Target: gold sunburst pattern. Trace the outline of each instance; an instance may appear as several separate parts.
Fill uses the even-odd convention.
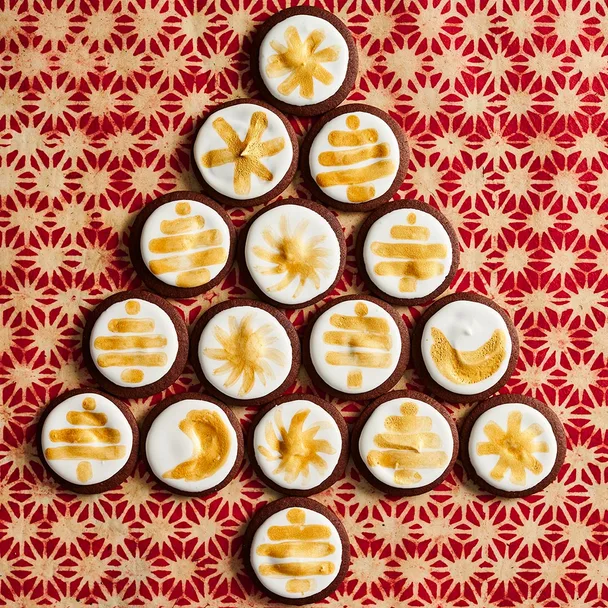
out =
[[[207,348],[203,350],[204,355],[214,360],[225,362],[213,371],[214,375],[229,374],[223,384],[225,388],[231,388],[242,377],[241,385],[238,393],[238,397],[243,397],[252,391],[257,379],[265,386],[267,379],[275,377],[269,362],[273,362],[280,366],[285,366],[285,357],[283,353],[271,345],[277,341],[277,337],[273,333],[273,329],[269,324],[265,324],[254,330],[253,325],[253,314],[244,316],[240,321],[234,316],[229,316],[228,332],[218,325],[213,330],[215,337],[220,344],[222,348]]]
[[[321,283],[319,273],[328,269],[326,261],[329,255],[329,249],[319,246],[325,239],[324,235],[308,237],[305,235],[308,224],[307,220],[298,223],[293,231],[290,230],[287,215],[282,215],[279,222],[278,236],[271,227],[264,230],[262,234],[264,240],[270,249],[256,245],[252,249],[255,256],[274,265],[270,267],[255,266],[256,270],[264,275],[284,275],[279,282],[267,288],[269,292],[285,290],[296,278],[298,283],[293,294],[294,299],[298,297],[308,281],[312,282],[315,288],[319,291]]]

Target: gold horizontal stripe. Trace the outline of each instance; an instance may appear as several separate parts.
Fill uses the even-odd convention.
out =
[[[195,287],[208,283],[211,277],[209,270],[205,268],[200,268],[202,269],[191,270],[179,273],[176,279],[176,285],[179,287]]]
[[[146,318],[139,319],[121,318],[109,320],[108,327],[109,330],[116,333],[147,333],[153,331],[155,327],[155,320]]]
[[[433,258],[444,259],[447,255],[447,249],[445,245],[441,244],[394,243],[373,242],[371,245],[371,251],[381,257],[410,259],[408,260],[433,259]]]
[[[335,568],[333,562],[324,561],[319,562],[292,562],[272,564],[261,564],[259,570],[261,576],[288,576],[292,577],[299,576],[329,575],[334,572]]]
[[[310,579],[292,579],[288,581],[287,580],[285,588],[287,592],[292,593],[305,593],[311,590],[313,581]]]
[[[125,383],[135,384],[141,382],[144,378],[144,372],[139,369],[126,369],[121,372],[121,378]]]
[[[200,251],[186,255],[173,256],[150,261],[150,269],[154,274],[159,275],[170,272],[189,270],[221,263],[225,262],[227,258],[227,250],[223,247],[218,247]]]
[[[170,235],[180,234],[202,229],[205,224],[204,218],[199,215],[186,218],[180,218],[172,220],[162,220],[160,224],[160,229],[163,234]]]
[[[329,364],[339,366],[354,366],[374,368],[386,368],[390,367],[392,359],[390,354],[382,354],[359,352],[337,352],[331,351],[326,354],[325,360]]]
[[[212,229],[191,234],[170,236],[151,239],[148,245],[150,252],[155,253],[167,253],[187,251],[200,248],[206,246],[219,245],[221,242],[221,233],[216,229]]]
[[[350,165],[374,158],[384,158],[390,155],[390,146],[385,143],[374,145],[356,150],[342,151],[328,151],[320,153],[318,159],[319,163],[323,166],[343,166]]]
[[[45,456],[47,460],[71,460],[75,459],[106,460],[114,460],[124,458],[126,453],[126,449],[124,445],[106,446],[101,447],[87,446],[65,446],[53,448],[47,448],[45,451]]]
[[[297,525],[275,526],[271,526],[268,531],[268,537],[271,541],[294,540],[319,540],[331,537],[331,531],[327,526],[318,524],[312,524],[310,525]]]
[[[422,226],[416,226],[396,225],[391,228],[390,234],[394,239],[415,240],[428,240],[430,237],[430,229]]]
[[[104,426],[107,422],[107,415],[103,413],[86,411],[68,411],[66,415],[66,419],[68,423],[77,426],[77,425],[96,426]]]
[[[441,448],[441,438],[435,433],[427,432],[402,434],[396,433],[385,433],[374,435],[374,443],[377,447],[395,449],[414,449],[419,450],[423,448]]]
[[[374,129],[371,128],[358,131],[345,131],[335,130],[330,132],[328,136],[328,142],[335,147],[350,147],[359,146],[376,143],[378,140],[378,132]]]
[[[49,437],[52,442],[75,443],[93,443],[98,442],[114,444],[119,443],[121,435],[118,429],[104,427],[102,428],[90,428],[84,429],[80,428],[66,429],[59,429],[50,431]]]
[[[267,556],[275,558],[304,557],[310,558],[325,557],[335,552],[335,546],[327,542],[308,542],[286,542],[271,544],[260,544],[256,550],[256,553],[261,556]]]
[[[388,323],[385,319],[374,317],[369,317],[351,316],[336,314],[332,314],[330,318],[330,324],[338,329],[358,331],[369,332],[384,333],[388,334],[390,330]]]
[[[388,416],[385,420],[385,428],[389,431],[397,433],[416,432],[431,431],[432,427],[432,421],[430,417],[424,416]]]
[[[347,192],[346,192],[348,200],[353,203],[358,203],[365,202],[374,198],[375,194],[375,186],[356,185],[352,185],[347,187]]]
[[[393,161],[389,160],[382,160],[364,167],[332,171],[318,174],[316,180],[320,187],[327,187],[341,185],[349,186],[350,185],[362,184],[389,176],[395,172],[395,165]]]
[[[444,451],[438,452],[427,452],[421,453],[410,450],[397,450],[381,451],[371,450],[367,456],[367,462],[372,466],[379,466],[387,468],[412,468],[416,469],[433,468],[437,468],[443,466],[447,463],[447,455]]]
[[[98,365],[103,368],[110,367],[126,367],[130,366],[153,367],[161,367],[167,364],[167,357],[165,353],[154,353],[134,352],[132,353],[104,353],[100,355],[97,360]]]
[[[440,274],[444,270],[444,266],[441,262],[426,261],[417,261],[399,262],[395,261],[389,262],[379,262],[374,268],[374,272],[380,276],[409,276],[415,279],[422,280],[431,278]]]
[[[121,350],[126,350],[136,348],[146,349],[147,348],[160,348],[167,345],[167,338],[162,335],[153,335],[151,336],[101,336],[95,339],[94,343],[94,347],[100,350],[106,350],[110,351]]]
[[[323,339],[326,344],[345,346],[356,348],[364,347],[367,348],[377,348],[385,350],[390,350],[391,346],[391,336],[389,335],[338,331],[326,331],[323,335]]]

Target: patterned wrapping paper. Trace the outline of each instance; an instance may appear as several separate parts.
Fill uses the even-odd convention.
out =
[[[360,59],[359,78],[348,100],[368,102],[390,112],[406,131],[412,150],[410,170],[398,198],[418,198],[441,209],[458,229],[463,260],[451,290],[488,294],[514,317],[521,341],[520,361],[507,389],[535,397],[554,407],[567,429],[569,449],[560,477],[543,492],[527,499],[506,500],[484,495],[464,479],[460,464],[439,488],[415,499],[388,499],[368,486],[350,463],[346,477],[316,498],[342,518],[352,541],[352,565],[344,585],[324,603],[334,607],[453,606],[598,607],[608,605],[608,328],[608,129],[608,11],[604,2],[592,0],[330,0],[319,4],[340,17],[356,36]],[[90,497],[68,494],[49,480],[34,452],[35,422],[43,405],[54,395],[92,381],[82,367],[80,343],[84,314],[110,293],[141,285],[127,257],[128,227],[143,204],[168,191],[199,188],[188,166],[194,123],[211,104],[254,93],[247,66],[251,29],[284,4],[270,0],[169,1],[163,0],[5,0],[0,6],[0,354],[0,606],[257,606],[269,603],[252,585],[242,569],[241,536],[252,511],[277,495],[263,487],[248,464],[220,494],[203,500],[181,498],[158,489],[143,466],[116,491]],[[248,295],[234,268],[222,285],[200,298],[175,302],[189,324],[207,307],[224,299]],[[340,213],[349,249],[346,271],[333,296],[364,291],[354,263],[353,245],[362,214]],[[166,394],[200,387],[190,368]],[[129,402],[140,421],[159,397]],[[334,400],[351,423],[363,404]],[[233,209],[230,215],[241,227],[253,210]],[[421,388],[410,370],[396,388]],[[300,330],[312,309],[289,313]],[[283,196],[307,195],[298,178]],[[410,328],[421,309],[400,309]],[[303,371],[294,391],[314,390]],[[448,409],[460,421],[469,407],[456,405]],[[254,411],[235,408],[247,428]],[[312,121],[292,120],[300,137]]]

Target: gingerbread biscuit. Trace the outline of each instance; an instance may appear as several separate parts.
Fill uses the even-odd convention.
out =
[[[483,490],[496,495],[513,498],[523,497],[539,492],[556,479],[565,458],[567,443],[564,427],[556,414],[551,408],[532,398],[515,394],[501,394],[478,404],[468,415],[461,428],[461,459],[468,476]]]
[[[37,448],[40,460],[51,476],[62,486],[76,493],[83,494],[101,493],[118,487],[135,469],[137,462],[139,432],[136,420],[127,406],[120,401],[95,389],[76,389],[64,393],[52,401],[43,412],[37,425]]]
[[[216,106],[201,122],[193,145],[191,162],[193,170],[203,189],[214,199],[225,205],[236,206],[255,206],[268,202],[282,193],[292,181],[298,162],[298,140],[288,120],[276,109],[264,102],[251,99],[239,99]]]
[[[202,294],[220,283],[230,271],[235,255],[236,232],[233,224],[225,210],[209,198],[194,192],[173,192],[160,197],[143,207],[137,216],[131,229],[129,245],[131,261],[138,275],[148,287],[164,297],[179,298],[190,298]]]
[[[348,28],[334,14],[315,7],[300,6],[282,10],[265,21],[258,29],[254,37],[251,53],[251,72],[256,86],[267,101],[283,112],[300,116],[311,116],[323,114],[339,105],[347,96],[354,86],[357,74],[358,60],[355,42]]]
[[[188,355],[188,333],[186,325],[177,310],[163,298],[143,289],[119,292],[105,299],[88,316],[84,329],[82,347],[84,361],[92,377],[104,390],[123,398],[143,398],[159,393],[175,382],[185,367]]]
[[[519,343],[515,326],[505,311],[486,297],[473,293],[458,293],[446,296],[437,301],[424,312],[414,329],[412,340],[412,356],[417,373],[429,390],[442,399],[454,403],[466,403],[488,398],[507,383],[515,368],[519,352]]]
[[[247,284],[259,297],[284,309],[303,308],[317,302],[330,294],[342,277],[346,258],[346,243],[340,223],[331,212],[319,204],[303,199],[286,199],[267,206],[251,218],[239,236],[239,268],[243,270]]]
[[[432,301],[448,288],[458,268],[459,260],[459,247],[457,234],[445,216],[429,205],[416,200],[405,200],[388,203],[368,216],[359,230],[356,246],[356,257],[359,271],[368,288],[381,298],[393,304],[413,306]]]
[[[329,112],[315,123],[304,139],[300,155],[302,175],[314,198],[342,211],[370,211],[389,201],[401,186],[406,175],[409,162],[409,147],[403,132],[397,122],[384,112],[372,106],[357,103],[340,106]]]

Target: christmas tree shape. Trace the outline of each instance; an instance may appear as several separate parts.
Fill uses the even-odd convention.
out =
[[[374,444],[381,450],[371,450],[367,455],[367,462],[371,468],[376,466],[394,469],[394,480],[396,484],[405,486],[419,483],[423,478],[417,469],[425,469],[444,468],[448,461],[448,454],[440,449],[442,445],[440,436],[432,431],[433,422],[429,416],[418,416],[418,407],[415,403],[406,401],[400,407],[401,416],[387,416],[384,422],[384,427],[387,432],[374,435]]]
[[[47,461],[58,460],[79,460],[76,471],[78,480],[82,483],[88,482],[92,478],[93,473],[91,461],[99,461],[118,460],[124,458],[126,454],[126,445],[118,445],[121,439],[121,435],[119,430],[107,426],[107,415],[100,412],[95,412],[96,406],[95,398],[87,397],[82,400],[82,410],[67,411],[66,420],[71,427],[51,430],[49,436],[50,442],[66,444],[58,447],[50,447],[45,450],[45,457]]]
[[[354,114],[346,117],[346,125],[349,131],[334,130],[329,133],[328,142],[335,150],[321,152],[318,157],[319,164],[324,167],[339,167],[331,171],[319,173],[316,178],[318,185],[323,188],[335,186],[346,186],[346,193],[349,201],[355,203],[367,202],[376,196],[375,186],[371,182],[390,176],[396,172],[396,165],[394,161],[388,158],[391,152],[389,143],[385,142],[378,143],[379,137],[378,131],[372,128],[360,129],[360,119]],[[373,163],[357,167],[349,167],[371,159],[377,159]]]
[[[378,256],[392,260],[378,263],[374,266],[374,273],[379,276],[394,276],[401,277],[399,283],[399,291],[406,293],[415,292],[418,280],[427,280],[440,275],[444,272],[444,264],[440,261],[446,259],[448,252],[447,247],[440,243],[427,243],[430,239],[430,229],[424,226],[416,226],[416,214],[412,212],[407,215],[407,225],[395,225],[391,227],[390,234],[393,239],[404,241],[395,243],[373,242],[371,246],[371,251]]]

